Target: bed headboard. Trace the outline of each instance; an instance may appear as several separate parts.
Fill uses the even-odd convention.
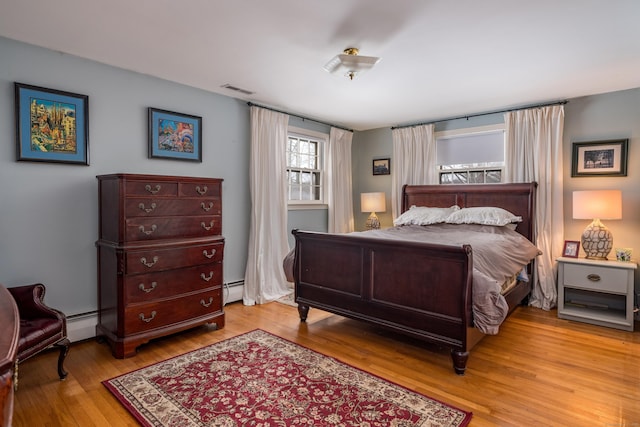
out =
[[[537,182],[529,183],[489,184],[449,185],[407,185],[403,186],[402,207],[402,212],[408,210],[411,206],[448,207],[455,205],[462,207],[468,207],[491,206],[503,208],[524,219],[518,224],[516,230],[534,243],[535,206]]]

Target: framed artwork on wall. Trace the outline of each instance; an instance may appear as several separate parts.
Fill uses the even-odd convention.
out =
[[[202,162],[202,118],[197,116],[179,113],[153,108],[148,108],[148,130],[149,158],[158,158],[182,160]]]
[[[579,253],[579,247],[580,243],[579,241],[575,241],[565,240],[564,245],[563,251],[563,255],[564,257],[568,257],[577,258]]]
[[[573,143],[572,156],[572,177],[595,176],[627,176],[627,165],[628,139],[620,139],[618,140],[613,140]]]
[[[373,175],[389,175],[390,173],[390,158],[385,158],[383,159],[374,159],[373,162]]]
[[[25,161],[89,165],[88,124],[88,96],[15,82],[15,116],[17,161]]]

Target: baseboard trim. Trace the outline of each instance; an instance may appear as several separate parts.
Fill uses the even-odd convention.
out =
[[[87,339],[94,338],[96,333],[96,327],[98,320],[98,314],[96,310],[95,312],[84,313],[80,315],[76,315],[67,317],[67,331],[68,337],[71,342],[81,341]]]

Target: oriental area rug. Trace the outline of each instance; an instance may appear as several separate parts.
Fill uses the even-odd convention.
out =
[[[472,414],[427,397],[262,330],[249,332],[103,382],[103,383],[143,426],[256,426],[357,426],[361,427],[390,426],[467,426]]]

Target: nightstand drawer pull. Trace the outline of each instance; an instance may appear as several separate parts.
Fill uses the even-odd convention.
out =
[[[149,213],[156,209],[156,205],[157,207],[156,203],[151,203],[150,207],[148,208],[145,207],[144,203],[140,203],[138,207],[139,207],[139,209],[147,213]]]
[[[146,230],[145,232],[145,226],[141,225],[140,227],[139,225],[139,231],[147,236],[152,234],[152,233],[156,231],[158,225],[152,224],[150,230]]]
[[[143,256],[140,260],[141,263],[147,267],[151,268],[152,267],[158,262],[158,256],[154,256],[152,262],[147,262],[147,259],[144,257]]]
[[[140,313],[139,316],[140,320],[141,320],[146,323],[148,323],[155,318],[156,314],[156,311],[152,311],[151,314],[152,315],[148,318],[145,317],[144,313]]]
[[[208,207],[203,201],[201,204],[201,208],[206,212],[207,212],[212,209],[213,205],[214,205],[213,202],[209,202]]]
[[[196,186],[196,191],[201,195],[207,194],[206,193],[208,189],[207,186],[203,186],[202,189],[200,186]]]
[[[601,276],[597,274],[589,274],[588,276],[587,274],[587,279],[593,282],[597,282],[601,280]]]
[[[161,185],[156,185],[155,188],[151,188],[153,187],[149,184],[145,186],[145,190],[152,194],[154,194],[158,193],[161,189]]]
[[[214,298],[210,297],[208,303],[205,302],[202,298],[200,302],[202,306],[208,308],[212,303]]]
[[[144,283],[140,283],[139,285],[139,289],[144,292],[147,293],[151,292],[153,290],[157,287],[157,282],[152,282],[150,288],[145,288],[145,284]]]
[[[214,221],[212,220],[208,226],[203,222],[201,222],[201,227],[206,230],[208,231],[212,229],[214,225]]]
[[[208,276],[207,275],[206,277],[204,273],[201,273],[201,278],[205,281],[207,282],[211,280],[213,276],[214,272],[212,271],[211,270]]]
[[[207,250],[203,250],[203,254],[206,258],[210,259],[214,257],[216,253],[216,250],[212,248],[211,253],[207,253]]]

